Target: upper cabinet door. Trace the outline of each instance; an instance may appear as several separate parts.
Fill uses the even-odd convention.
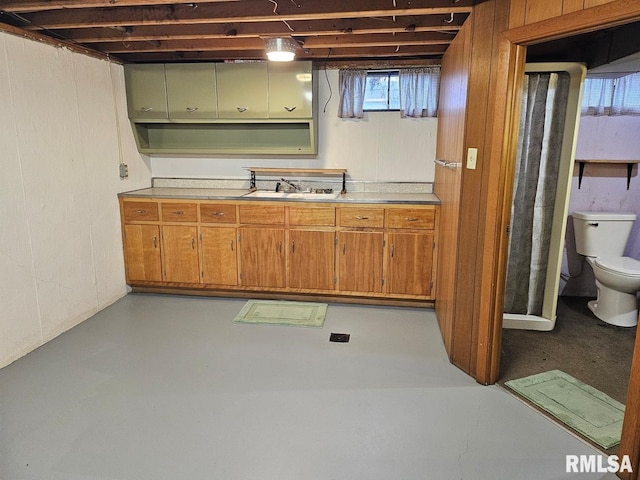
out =
[[[268,73],[266,61],[259,63],[224,63],[216,65],[216,70],[218,93],[218,110],[220,118],[268,118],[268,102],[267,98],[268,84]]]
[[[194,119],[209,119],[218,117],[217,105],[216,74],[215,63],[202,63],[200,64],[165,64],[165,70],[169,118],[185,120]]]
[[[127,98],[129,118],[134,119],[166,119],[168,115],[167,112],[167,100],[165,82],[165,69],[164,65],[154,64],[148,65],[125,65],[124,70],[127,93]]]
[[[269,63],[269,118],[312,118],[312,102],[313,98],[312,87],[312,63],[308,61],[294,61],[296,62]]]

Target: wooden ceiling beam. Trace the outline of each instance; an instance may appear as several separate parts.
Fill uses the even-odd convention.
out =
[[[438,45],[434,46],[417,46],[362,48],[326,49],[317,49],[307,52],[302,51],[296,55],[296,60],[306,60],[327,61],[331,59],[356,59],[369,60],[377,58],[395,58],[408,57],[421,58],[430,56],[439,59],[446,50],[446,46]],[[183,51],[157,52],[135,52],[114,54],[114,57],[126,63],[156,63],[208,61],[241,60],[266,60],[266,55],[264,49],[248,51],[227,51],[223,50],[211,51]]]
[[[230,37],[237,38],[290,35],[295,37],[346,34],[358,35],[363,34],[417,32],[448,32],[455,36],[468,15],[454,15],[454,20],[451,24],[444,22],[449,19],[449,15],[433,15],[417,17],[397,17],[394,21],[390,19],[361,19],[319,20],[303,22],[289,22],[293,32],[282,22],[210,24],[149,26],[80,28],[55,30],[57,34],[72,41],[83,43],[158,40],[181,40]]]
[[[135,6],[168,5],[175,4],[177,0],[50,0],[3,0],[0,4],[0,9],[9,12],[31,12],[62,9],[97,8],[128,7]],[[196,3],[211,3],[229,1],[239,1],[237,0],[201,0]]]
[[[428,33],[412,33],[381,34],[359,35],[323,36],[313,37],[307,37],[303,44],[303,48],[347,48],[368,47],[387,46],[410,45],[449,45],[454,36],[440,33],[426,32]]]
[[[264,49],[265,45],[264,39],[256,38],[222,38],[217,39],[180,40],[129,42],[115,42],[88,44],[88,46],[102,52],[113,54],[132,52],[211,51],[245,51]],[[312,49],[382,47],[393,47],[415,45],[448,45],[451,41],[451,37],[430,33],[425,34],[415,33],[394,34],[325,36],[309,38],[301,45],[301,49],[307,50]]]
[[[353,18],[386,17],[454,14],[458,13],[467,14],[471,12],[473,0],[461,0],[452,7],[449,0],[395,0],[396,6],[394,9],[390,0],[370,0],[357,4],[353,1],[327,0],[302,4],[299,9],[293,2],[280,2],[274,14],[274,5],[264,0],[244,0],[240,1],[197,4],[178,4],[170,6],[105,8],[101,9],[53,10],[20,15],[32,24],[24,28],[45,29],[155,25],[214,23],[300,21]]]

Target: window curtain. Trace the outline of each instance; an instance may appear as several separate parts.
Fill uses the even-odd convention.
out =
[[[514,185],[514,190],[504,305],[504,313],[541,315],[542,311],[551,232],[566,114],[570,77],[565,73],[526,74],[525,79]]]
[[[399,72],[400,96],[400,113],[402,118],[409,117],[437,117],[439,83],[440,81],[440,67],[426,67],[424,68],[401,69]]]
[[[585,81],[581,111],[582,115],[596,116],[607,115],[640,115],[640,73],[635,73],[629,75],[613,78],[609,75],[588,77]]]
[[[340,100],[339,104],[338,117],[343,118],[364,118],[363,108],[365,96],[365,91],[367,72],[364,70],[344,69],[339,71],[339,88]]]

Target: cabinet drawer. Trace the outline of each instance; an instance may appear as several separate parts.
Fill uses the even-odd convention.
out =
[[[143,221],[159,221],[158,208],[158,204],[154,202],[141,202],[123,201],[124,220],[128,222],[140,220]]]
[[[382,228],[384,223],[384,208],[364,208],[358,207],[356,208],[340,208],[340,225],[348,227],[373,227]]]
[[[193,203],[162,203],[162,221],[171,222],[197,222],[197,204]]]
[[[284,225],[284,206],[279,206],[275,205],[271,206],[263,206],[241,205],[239,207],[239,215],[240,223],[247,224],[278,225]]]
[[[400,209],[388,209],[386,215],[386,224],[387,228],[416,229],[427,229],[432,230],[435,225],[435,209],[420,209],[402,208]]]
[[[236,223],[236,206],[232,204],[200,204],[201,223]]]
[[[289,207],[289,225],[312,226],[335,226],[335,207]]]

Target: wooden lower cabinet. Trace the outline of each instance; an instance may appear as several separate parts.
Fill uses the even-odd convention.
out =
[[[201,277],[202,283],[217,285],[230,285],[234,286],[238,284],[237,252],[236,231],[236,227],[200,227],[201,269]]]
[[[122,223],[127,282],[135,287],[180,289],[245,294],[256,292],[297,296],[314,293],[336,297],[429,301],[434,299],[435,246],[438,224],[437,207],[382,204],[312,204],[279,202],[182,200],[135,197],[121,200]]]
[[[287,286],[291,288],[306,289],[329,290],[334,289],[335,277],[334,273],[335,263],[335,233],[331,231],[297,230],[289,230],[288,253]]]
[[[243,286],[266,287],[286,287],[285,237],[283,228],[258,227],[239,227],[240,283]]]
[[[344,291],[374,293],[381,293],[383,289],[383,248],[384,236],[382,232],[343,231],[338,235],[339,277],[338,282],[339,290]]]
[[[164,281],[169,282],[200,283],[199,257],[196,226],[186,226],[166,225],[162,227],[162,238],[164,273]]]
[[[404,294],[430,296],[432,291],[432,278],[434,242],[433,231],[426,233],[389,233],[387,238],[388,270],[386,278],[387,292],[393,294]]]
[[[160,231],[158,225],[139,225],[135,224],[129,225],[125,224],[123,227],[124,235],[124,252],[126,264],[126,276],[128,282],[137,281],[162,281],[162,276],[160,240]]]

